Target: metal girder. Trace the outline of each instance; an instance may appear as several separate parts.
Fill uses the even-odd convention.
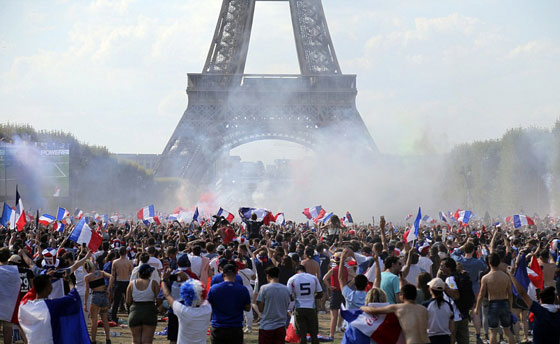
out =
[[[209,53],[202,74],[189,74],[187,91],[189,104],[160,158],[156,172],[158,176],[180,177],[201,182],[211,174],[213,163],[224,152],[243,144],[258,140],[277,139],[296,142],[313,149],[320,145],[333,144],[330,136],[335,130],[337,138],[352,137],[352,142],[359,142],[359,148],[373,156],[377,153],[377,149],[356,107],[356,75],[342,75],[336,56],[320,0],[223,0],[222,6]],[[244,75],[244,71],[256,1],[289,1],[301,75]]]

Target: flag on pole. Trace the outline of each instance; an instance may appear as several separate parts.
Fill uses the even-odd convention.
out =
[[[320,219],[320,222],[325,223],[333,216],[333,212],[331,212],[322,217],[322,219]]]
[[[439,213],[440,219],[442,222],[449,223],[449,221],[447,217],[444,212],[440,211]]]
[[[284,213],[277,213],[274,217],[274,222],[277,224],[282,224],[280,225],[285,226],[285,218]]]
[[[192,221],[194,222],[194,221],[198,222],[199,213],[198,208],[197,206],[195,209],[195,212],[194,212]]]
[[[535,225],[534,221],[529,217],[525,215],[513,215],[513,220],[514,226],[515,228],[519,228],[523,226]]]
[[[142,220],[146,219],[150,217],[154,217],[155,216],[154,205],[150,205],[145,207],[144,207],[138,211],[137,216],[137,218]]]
[[[412,242],[418,238],[418,232],[420,224],[421,218],[422,220],[421,208],[419,207],[418,213],[415,221],[412,228],[408,230],[404,233],[403,237],[406,243]]]
[[[91,229],[87,224],[85,219],[82,219],[76,226],[70,235],[68,239],[75,242],[79,244],[85,243],[92,252],[96,252],[102,242],[102,237],[96,232]]]
[[[234,218],[234,215],[230,213],[222,208],[221,207],[218,211],[217,216],[223,216],[229,223],[233,223],[232,222]]]
[[[16,193],[15,222],[14,227],[11,226],[11,229],[17,228],[18,231],[22,231],[27,222],[26,216],[24,208],[23,203],[20,197],[17,185],[16,186]]]
[[[455,218],[456,220],[464,225],[466,225],[470,222],[469,221],[473,216],[472,212],[469,210],[458,210],[455,214]]]

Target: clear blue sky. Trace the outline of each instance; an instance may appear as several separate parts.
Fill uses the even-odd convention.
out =
[[[358,74],[358,107],[379,148],[390,155],[445,151],[457,143],[499,137],[509,128],[520,126],[550,127],[560,116],[560,2],[556,0],[521,1],[471,0],[465,1],[439,1],[323,0],[324,8],[343,73]],[[113,152],[140,153],[161,153],[186,107],[186,72],[201,72],[222,0],[117,0],[73,1],[67,0],[33,1],[0,0],[0,121],[28,123],[39,129],[61,129],[90,144],[105,145]],[[287,3],[258,3],[247,67],[248,73],[293,73],[298,71]]]

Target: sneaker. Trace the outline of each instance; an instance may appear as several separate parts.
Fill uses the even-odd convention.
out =
[[[327,337],[326,336],[323,340],[323,341],[328,342],[333,342],[334,340],[335,339],[331,336]]]

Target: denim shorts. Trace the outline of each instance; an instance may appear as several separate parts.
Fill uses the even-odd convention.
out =
[[[109,306],[109,302],[107,296],[105,292],[99,292],[93,291],[92,296],[91,303],[101,308],[107,307]]]
[[[494,329],[498,328],[500,326],[503,328],[509,328],[512,323],[512,317],[508,300],[493,300],[489,302],[488,315],[488,327]]]

